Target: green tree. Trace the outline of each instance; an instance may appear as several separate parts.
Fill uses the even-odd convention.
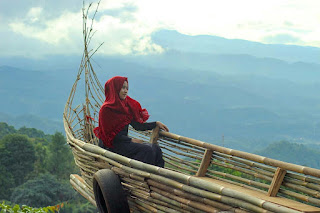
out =
[[[34,207],[52,206],[69,200],[76,194],[69,184],[63,184],[58,181],[56,177],[50,174],[41,174],[40,176],[32,180],[29,180],[23,184],[15,188],[11,196],[11,202],[16,203],[22,205],[22,204]]]
[[[14,184],[17,186],[25,182],[29,173],[33,171],[34,167],[34,163],[36,159],[34,147],[31,143],[29,139],[24,135],[12,134],[4,137],[0,142],[0,161],[8,173],[12,174],[14,180]]]
[[[0,165],[0,200],[9,200],[11,192],[15,185],[14,184],[14,179],[11,173],[7,171],[5,167],[1,164]]]
[[[71,150],[66,142],[66,141],[65,137],[61,134],[62,133],[56,132],[53,136],[51,141],[48,146],[49,151],[48,156],[48,170],[51,174],[55,175],[60,179],[69,179],[70,174],[75,171],[74,161],[72,155]]]
[[[0,122],[0,139],[1,139],[5,136],[9,134],[11,134],[16,133],[16,129],[12,126],[10,126],[6,123],[4,122]]]
[[[92,204],[78,193],[76,193],[72,200],[64,205],[64,207],[59,211],[62,213],[94,213],[98,212],[98,209]]]
[[[39,176],[40,174],[48,172],[47,165],[47,147],[45,146],[41,143],[34,143],[34,146],[36,155],[36,159],[34,165],[34,170],[33,175],[35,176]]]
[[[24,126],[17,130],[18,135],[19,134],[23,134],[26,135],[31,138],[45,138],[43,139],[51,140],[51,136],[46,134],[42,131],[34,128],[28,128]]]

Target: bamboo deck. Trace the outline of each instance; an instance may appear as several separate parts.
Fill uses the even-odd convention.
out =
[[[305,203],[300,203],[296,201],[281,197],[271,197],[269,196],[265,193],[259,191],[253,190],[247,188],[222,181],[206,177],[200,177],[200,178],[209,182],[213,184],[222,185],[220,186],[226,187],[245,194],[254,197],[277,204],[289,207],[295,210],[303,212],[308,212],[312,213],[316,212],[320,212],[320,208],[304,204]]]

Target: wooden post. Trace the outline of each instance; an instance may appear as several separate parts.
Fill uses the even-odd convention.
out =
[[[202,161],[198,170],[196,176],[201,177],[205,176],[207,169],[211,162],[211,158],[213,153],[213,150],[206,149],[206,150],[202,159]]]
[[[268,196],[272,197],[276,197],[277,194],[279,190],[286,173],[286,170],[283,169],[278,167],[275,173],[271,183],[270,187],[268,191]]]
[[[159,137],[159,133],[160,129],[159,126],[157,126],[153,129],[152,134],[150,138],[150,143],[155,144],[157,144],[157,141]]]

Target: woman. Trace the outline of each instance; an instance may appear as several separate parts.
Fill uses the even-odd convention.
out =
[[[160,148],[157,144],[142,144],[142,140],[132,138],[128,137],[128,125],[130,125],[137,130],[150,130],[158,126],[165,131],[169,131],[166,125],[158,121],[146,123],[145,121],[150,117],[146,109],[142,109],[140,103],[127,95],[128,91],[128,81],[126,77],[117,76],[108,80],[105,85],[105,94],[106,98],[105,101],[101,107],[99,114],[99,126],[94,129],[94,133],[99,139],[99,146],[121,155],[150,164],[162,167],[164,167],[164,161],[162,157],[162,152]]]

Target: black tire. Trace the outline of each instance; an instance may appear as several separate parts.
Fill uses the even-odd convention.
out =
[[[103,169],[98,171],[94,174],[93,181],[93,187],[96,204],[98,209],[100,213],[130,213],[128,202],[124,191],[121,184],[118,176],[112,171],[108,169]]]

